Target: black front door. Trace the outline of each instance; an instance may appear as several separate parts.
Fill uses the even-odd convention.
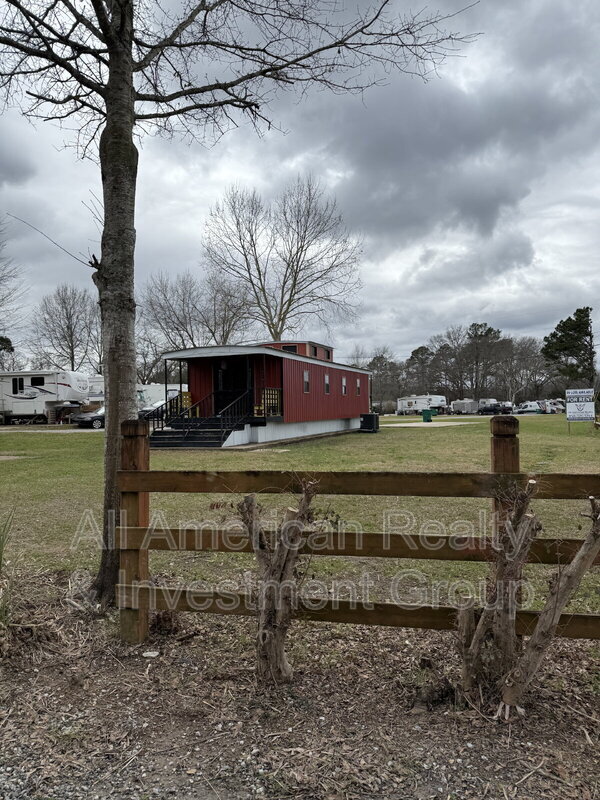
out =
[[[214,366],[214,377],[215,397],[214,408],[216,415],[248,390],[252,388],[251,371],[248,357],[240,356],[217,360]]]

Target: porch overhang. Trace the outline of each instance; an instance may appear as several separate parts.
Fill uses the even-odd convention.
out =
[[[372,374],[369,370],[335,362],[324,361],[313,357],[299,355],[267,346],[241,345],[226,345],[224,346],[208,346],[169,352],[162,355],[163,361],[172,360],[186,361],[201,358],[223,358],[248,355],[267,355],[278,358],[298,361],[312,365],[316,363],[349,370],[366,375]]]

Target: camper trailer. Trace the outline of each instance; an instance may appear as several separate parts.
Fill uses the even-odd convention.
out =
[[[451,408],[453,413],[458,415],[469,414],[477,414],[479,407],[479,403],[475,400],[466,398],[461,400],[456,400],[451,403]]]
[[[147,408],[161,400],[165,403],[165,384],[153,383],[151,384],[137,384],[136,387],[138,409]],[[89,377],[89,402],[103,405],[105,401],[104,382],[104,375],[94,375]],[[167,392],[167,399],[177,396],[182,391],[187,391],[187,384],[169,383],[166,388]]]
[[[88,399],[88,379],[86,375],[77,372],[42,370],[37,371],[0,372],[0,424],[44,423],[60,421]]]
[[[434,409],[439,413],[446,413],[447,401],[445,396],[427,395],[412,395],[397,399],[397,415],[420,414],[423,410]]]

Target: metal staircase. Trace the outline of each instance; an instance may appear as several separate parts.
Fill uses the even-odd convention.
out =
[[[186,398],[179,395],[146,415],[145,419],[150,423],[150,447],[155,448],[221,448],[233,431],[243,430],[245,423],[252,415],[251,406],[252,394],[251,390],[246,390],[234,399],[217,414],[213,413],[215,396],[214,392],[192,405],[186,405]]]

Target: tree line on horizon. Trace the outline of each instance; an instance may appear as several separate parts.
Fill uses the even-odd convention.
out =
[[[512,336],[484,322],[450,326],[444,333],[432,336],[427,343],[416,348],[406,360],[397,359],[389,347],[382,347],[369,358],[363,348],[357,347],[351,355],[351,364],[372,370],[372,398],[382,409],[393,411],[397,397],[417,394],[443,394],[449,402],[455,399],[471,398],[477,400],[488,397],[517,403],[526,400],[563,395],[566,388],[594,387],[597,383],[596,362],[590,306],[576,309],[573,315],[559,322],[555,329],[542,339]]]

